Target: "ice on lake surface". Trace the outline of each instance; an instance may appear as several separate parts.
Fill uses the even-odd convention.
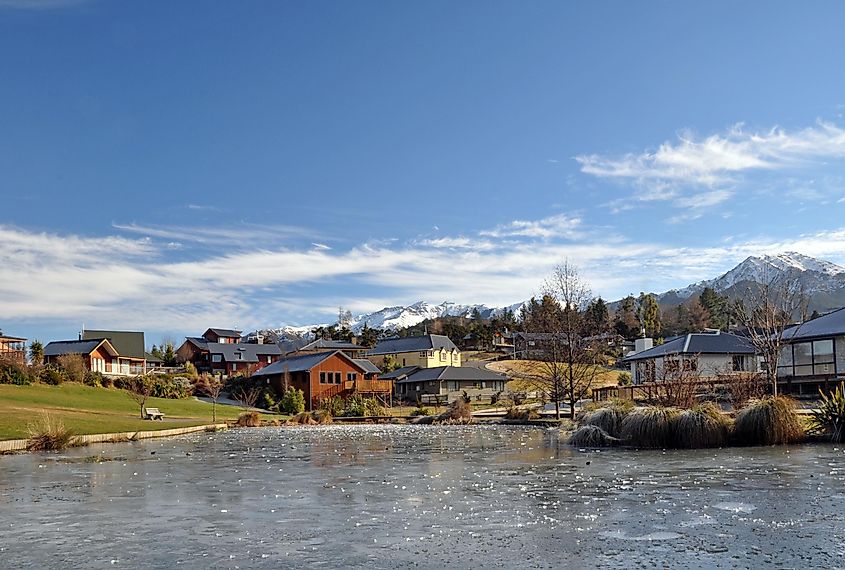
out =
[[[845,563],[845,448],[826,445],[687,451],[584,451],[567,447],[555,430],[497,426],[369,426],[250,429],[169,439],[81,448],[58,454],[0,456],[0,568],[492,568],[666,567],[671,568],[842,567]]]

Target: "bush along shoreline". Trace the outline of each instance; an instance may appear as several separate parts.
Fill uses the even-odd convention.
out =
[[[706,403],[684,410],[670,407],[654,406],[635,408],[630,401],[614,400],[604,406],[582,414],[578,422],[579,427],[568,435],[567,444],[577,447],[601,447],[618,446],[642,449],[695,449],[734,446],[764,446],[797,443],[808,440],[808,433],[795,410],[795,402],[788,397],[778,396],[750,400],[736,415],[735,419],[724,413],[714,404]],[[832,441],[841,441],[845,416],[845,390],[839,388],[838,392],[827,397],[830,403],[814,415],[813,424],[818,430],[828,432]]]

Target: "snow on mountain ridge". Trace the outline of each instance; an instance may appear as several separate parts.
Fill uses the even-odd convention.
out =
[[[698,282],[677,290],[670,291],[665,294],[674,292],[679,298],[687,298],[702,291],[706,286],[720,292],[745,281],[761,283],[777,280],[785,276],[800,277],[806,282],[806,291],[810,293],[819,290],[828,290],[845,286],[845,268],[828,261],[816,259],[796,252],[788,252],[774,255],[750,256],[738,265],[717,278]]]
[[[376,312],[353,315],[350,321],[350,329],[356,334],[360,334],[365,325],[369,327],[392,331],[402,328],[413,326],[429,319],[447,317],[471,317],[476,309],[483,319],[499,316],[509,309],[517,314],[524,303],[518,303],[505,307],[491,308],[483,304],[474,304],[466,305],[446,302],[436,305],[423,301],[419,301],[408,306],[400,306],[386,307]],[[301,326],[286,326],[263,332],[286,338],[297,338],[307,340],[313,339],[312,330],[320,326],[330,326],[327,324]]]

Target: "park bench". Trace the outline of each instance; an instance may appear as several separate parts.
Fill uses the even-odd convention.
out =
[[[164,414],[157,408],[144,408],[144,419],[155,420],[163,420]]]

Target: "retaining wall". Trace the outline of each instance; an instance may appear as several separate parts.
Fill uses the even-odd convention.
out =
[[[154,438],[175,436],[205,431],[217,431],[227,429],[227,424],[212,424],[206,425],[158,430],[81,435],[75,437],[72,446],[83,446],[95,443],[122,442]],[[28,439],[18,439],[14,440],[0,441],[0,453],[7,453],[27,450]]]

